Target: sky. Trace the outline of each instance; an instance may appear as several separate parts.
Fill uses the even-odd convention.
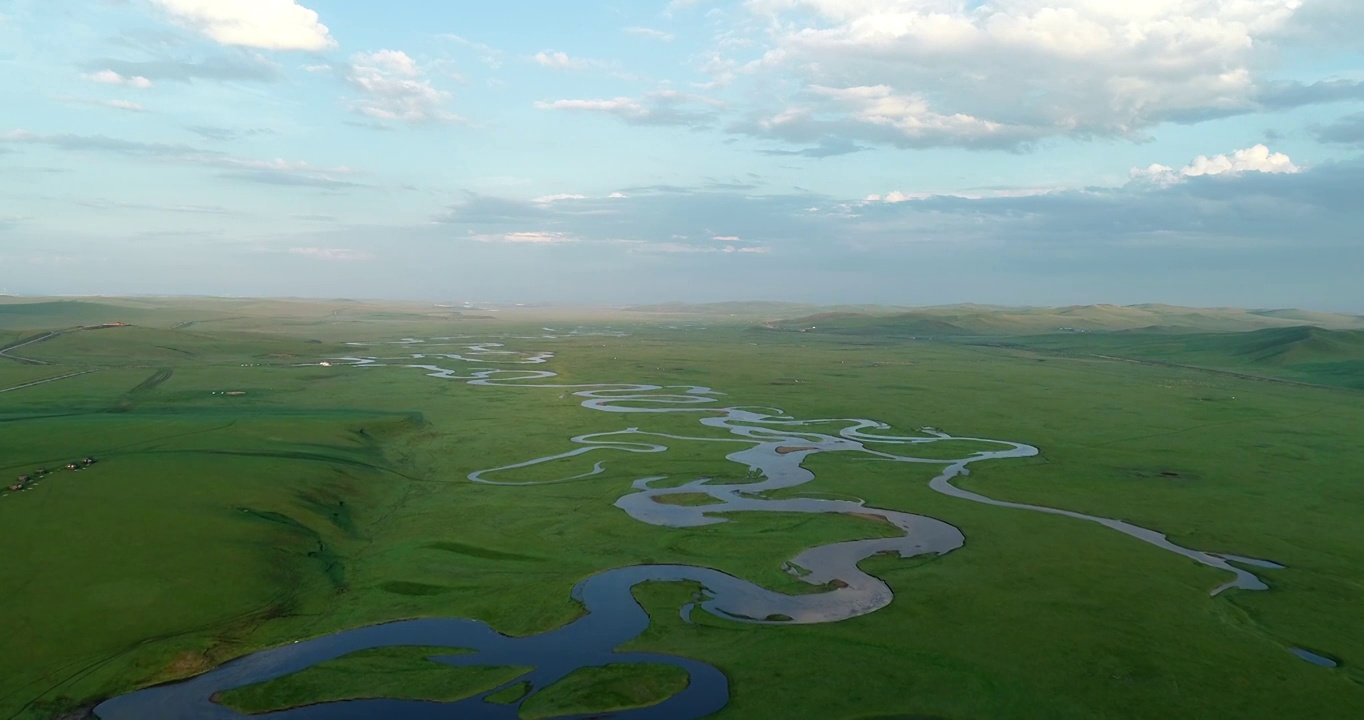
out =
[[[0,294],[169,294],[383,298],[447,301],[613,304],[761,299],[827,303],[1048,305],[1159,302],[1204,306],[1299,307],[1364,313],[1364,1],[1338,0],[669,0],[459,2],[338,0],[0,0]]]

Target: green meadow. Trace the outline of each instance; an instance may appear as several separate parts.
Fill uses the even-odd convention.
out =
[[[1286,568],[1256,571],[1272,589],[1208,595],[1229,576],[1089,522],[955,500],[927,487],[939,468],[829,452],[806,460],[819,479],[782,495],[863,498],[869,505],[929,515],[961,528],[967,545],[942,557],[875,557],[862,564],[897,593],[889,608],[839,624],[769,627],[677,614],[697,588],[656,582],[635,590],[654,624],[624,649],[686,656],[716,665],[731,681],[726,718],[1219,718],[1350,717],[1364,706],[1364,528],[1363,357],[1350,317],[1152,308],[1028,313],[976,308],[875,316],[857,308],[811,321],[807,309],[739,305],[602,310],[440,308],[412,303],[109,298],[0,303],[0,350],[55,330],[56,337],[14,349],[0,359],[0,718],[74,718],[101,699],[199,673],[256,650],[372,623],[419,617],[474,617],[511,636],[545,632],[581,615],[569,589],[594,572],[646,562],[710,566],[784,593],[816,591],[782,571],[782,564],[810,546],[886,535],[891,528],[864,518],[753,513],[701,528],[669,529],[640,524],[612,505],[641,476],[742,478],[745,469],[723,458],[741,445],[672,441],[664,454],[589,453],[554,467],[508,473],[509,482],[580,473],[603,460],[606,472],[577,482],[495,487],[467,482],[467,474],[574,449],[570,436],[628,428],[718,438],[691,415],[623,416],[583,409],[566,390],[473,386],[402,368],[320,367],[323,358],[438,351],[419,347],[346,343],[454,336],[553,353],[554,383],[645,383],[712,386],[725,404],[775,406],[801,419],[867,417],[906,432],[929,425],[955,435],[1031,443],[1039,457],[977,464],[957,484],[990,497],[1081,511],[1149,527],[1190,548],[1274,560]],[[501,699],[519,700],[521,668],[453,668],[429,662],[430,648],[360,652],[273,682],[225,693],[219,702],[253,713],[343,698],[459,699],[508,685]],[[683,687],[669,666],[611,666],[577,673],[526,700],[521,715],[536,718],[650,705]],[[1302,647],[1338,660],[1335,669],[1305,663],[1288,650]],[[2,489],[40,466],[54,470],[18,493]],[[1085,333],[1056,333],[1059,323],[1094,325]],[[626,332],[625,336],[565,333],[577,328]],[[98,462],[75,472],[63,466],[90,455]]]

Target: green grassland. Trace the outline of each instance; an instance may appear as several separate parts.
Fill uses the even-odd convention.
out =
[[[1190,308],[1156,304],[1123,306],[1091,305],[1056,308],[1005,308],[967,304],[907,310],[839,309],[797,317],[773,315],[778,318],[765,324],[771,329],[804,331],[830,334],[890,337],[926,336],[930,337],[1024,335],[1054,333],[1059,330],[1092,332],[1136,330],[1166,334],[1193,332],[1243,332],[1263,329],[1308,326],[1330,329],[1364,329],[1364,316],[1288,309],[1270,310],[1248,310],[1232,308]]]
[[[1364,390],[1364,330],[1328,330],[1312,326],[1296,326],[1237,333],[1168,334],[1140,332],[1031,337],[1013,339],[1023,347],[1073,355],[1105,355],[1156,363],[1177,364],[1239,372],[1323,385],[1335,385]]]
[[[683,690],[687,684],[686,674],[675,667],[665,665],[645,664],[641,665],[613,665],[585,668],[578,670],[530,698],[521,709],[521,716],[529,720],[622,710],[654,704]]]
[[[0,340],[101,322],[132,322],[134,327],[69,332],[16,351],[42,366],[0,359],[0,389],[75,372],[88,374],[0,394],[0,479],[92,455],[100,462],[80,472],[57,471],[21,493],[0,492],[0,600],[0,718],[47,719],[137,687],[191,675],[253,650],[371,623],[411,617],[472,617],[514,636],[559,627],[582,612],[568,596],[573,583],[604,569],[648,562],[711,566],[783,592],[811,591],[781,570],[782,563],[814,544],[885,535],[887,526],[855,517],[740,514],[719,525],[675,531],[637,523],[611,505],[640,476],[743,477],[723,456],[740,446],[680,442],[658,455],[590,454],[607,472],[575,483],[506,487],[469,484],[467,473],[569,450],[571,436],[641,425],[652,431],[719,438],[689,414],[626,418],[586,410],[561,390],[474,386],[396,368],[318,367],[323,357],[421,352],[395,345],[358,348],[344,342],[440,336],[539,336],[564,322],[631,333],[503,341],[515,349],[553,350],[557,381],[712,385],[734,404],[778,406],[801,418],[873,417],[905,432],[928,424],[956,435],[1019,441],[1040,447],[1040,457],[977,465],[962,486],[998,498],[1078,510],[1149,526],[1192,548],[1274,559],[1288,568],[1262,571],[1272,590],[1207,595],[1226,575],[1086,522],[958,501],[926,487],[936,469],[828,453],[806,461],[819,479],[788,494],[863,497],[871,505],[931,515],[962,528],[968,545],[946,556],[863,563],[895,589],[896,602],[879,612],[837,624],[773,628],[677,614],[694,588],[652,583],[635,591],[656,622],[628,649],[684,655],[715,664],[731,678],[731,703],[720,718],[935,716],[949,718],[1347,717],[1364,704],[1364,627],[1354,620],[1364,603],[1362,399],[1350,333],[1272,329],[1243,333],[1082,333],[980,342],[977,334],[931,342],[883,332],[779,332],[742,322],[675,328],[645,312],[469,311],[420,305],[319,301],[102,299],[81,304],[0,302]],[[263,710],[343,697],[454,698],[512,680],[505,669],[482,676],[429,663],[414,648],[346,658],[223,699],[241,708]],[[576,676],[526,702],[526,713],[598,712],[676,692],[675,677],[619,678]],[[1338,669],[1317,668],[1290,655],[1287,647],[1305,647],[1342,660]]]
[[[429,660],[433,656],[456,656],[461,651],[442,648],[409,648],[397,647],[363,651],[317,665],[284,678],[222,693],[217,699],[223,705],[248,713],[256,714],[286,709],[304,704],[343,700],[376,698],[455,701],[497,688],[527,673],[531,668],[471,666],[454,667]]]

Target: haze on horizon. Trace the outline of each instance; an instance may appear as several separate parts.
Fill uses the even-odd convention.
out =
[[[1357,270],[1364,265],[1364,4],[1350,0],[1158,0],[1140,3],[1077,0],[681,0],[628,3],[375,3],[358,0],[0,0],[0,293],[261,295],[598,303],[767,299],[830,303],[1042,305],[1151,302],[1364,311]]]

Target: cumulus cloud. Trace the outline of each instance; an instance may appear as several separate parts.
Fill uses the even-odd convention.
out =
[[[803,100],[773,115],[731,125],[731,131],[778,138],[794,142],[823,142],[826,148],[839,148],[829,144],[832,137],[848,136],[905,147],[924,147],[949,145],[967,147],[1016,147],[1040,137],[1045,133],[1035,127],[996,122],[963,113],[945,114],[933,108],[924,97],[914,94],[898,94],[888,85],[844,87],[840,88],[812,85],[805,92]],[[842,147],[855,146],[850,140],[844,140]]]
[[[1050,136],[1142,138],[1145,130],[1165,121],[1188,122],[1264,109],[1358,98],[1364,87],[1352,81],[1274,84],[1259,75],[1273,61],[1278,44],[1291,41],[1296,12],[1315,0],[1241,0],[1234,2],[1167,0],[1156,3],[1038,0],[750,0],[745,6],[767,30],[765,35],[746,38],[761,45],[761,56],[746,61],[724,54],[708,63],[719,82],[743,75],[762,85],[770,99],[746,121],[731,127],[735,132],[805,143],[826,136],[910,147],[949,146],[1018,149]],[[775,93],[776,80],[791,77],[799,84],[795,93]]]
[[[1269,161],[1257,151],[1236,160],[1236,153],[1189,164],[1190,174],[1173,183],[1135,182],[1112,188],[1093,187],[1028,194],[1016,193],[975,198],[931,194],[894,203],[861,203],[842,212],[821,212],[810,218],[813,229],[831,222],[864,247],[890,248],[913,242],[943,242],[959,247],[982,246],[1025,254],[1111,254],[1111,248],[1202,248],[1231,257],[1247,252],[1263,252],[1267,248],[1342,248],[1356,242],[1356,227],[1364,218],[1364,206],[1357,203],[1358,188],[1364,187],[1364,162],[1332,163],[1296,171],[1266,172],[1286,167],[1279,161]],[[1171,263],[1168,253],[1161,264]]]
[[[371,260],[375,257],[370,253],[353,249],[343,248],[313,247],[293,247],[288,250],[289,253],[324,261],[345,262]]]
[[[274,50],[320,51],[337,46],[328,28],[319,22],[319,14],[290,0],[150,0],[179,23],[222,45]]]
[[[111,69],[106,69],[83,75],[84,79],[103,84],[127,86],[142,89],[150,88],[153,84],[150,79],[139,75],[125,76]]]
[[[627,198],[594,197],[545,203],[472,194],[436,218],[432,228],[447,228],[451,238],[470,237],[492,244],[572,244],[575,255],[602,252],[614,247],[633,254],[658,254],[690,259],[762,257],[765,262],[800,263],[811,272],[829,273],[835,266],[875,274],[876,258],[903,260],[918,252],[943,253],[943,272],[961,268],[960,257],[975,257],[985,265],[1026,260],[1045,274],[1045,265],[1085,255],[1103,259],[1094,262],[1167,264],[1182,253],[1220,253],[1219,257],[1317,248],[1323,254],[1357,246],[1357,229],[1364,221],[1364,205],[1358,202],[1359,188],[1364,187],[1364,159],[1303,168],[1267,149],[1251,149],[1198,159],[1170,171],[1181,178],[1175,183],[1132,182],[1112,187],[1056,188],[984,188],[969,192],[932,192],[908,188],[854,200],[814,193],[763,194],[692,187],[632,188]]]
[[[352,100],[349,105],[355,113],[378,121],[396,121],[414,124],[437,122],[457,122],[463,119],[445,109],[452,96],[449,92],[434,87],[416,61],[403,51],[385,50],[355,54],[345,72],[345,80],[362,93],[361,97]]]
[[[1181,182],[1187,178],[1252,172],[1276,174],[1281,173],[1297,173],[1302,170],[1285,154],[1271,151],[1267,146],[1260,144],[1249,148],[1211,157],[1201,155],[1179,170],[1159,164],[1153,164],[1146,168],[1135,168],[1130,172],[1132,179],[1163,185],[1168,185]]]
[[[645,94],[639,98],[619,97],[604,99],[566,99],[536,102],[535,107],[542,110],[565,111],[601,114],[615,117],[627,124],[645,126],[684,126],[698,128],[710,126],[717,118],[716,109],[724,106],[723,102],[704,96],[669,90],[662,90]]]

